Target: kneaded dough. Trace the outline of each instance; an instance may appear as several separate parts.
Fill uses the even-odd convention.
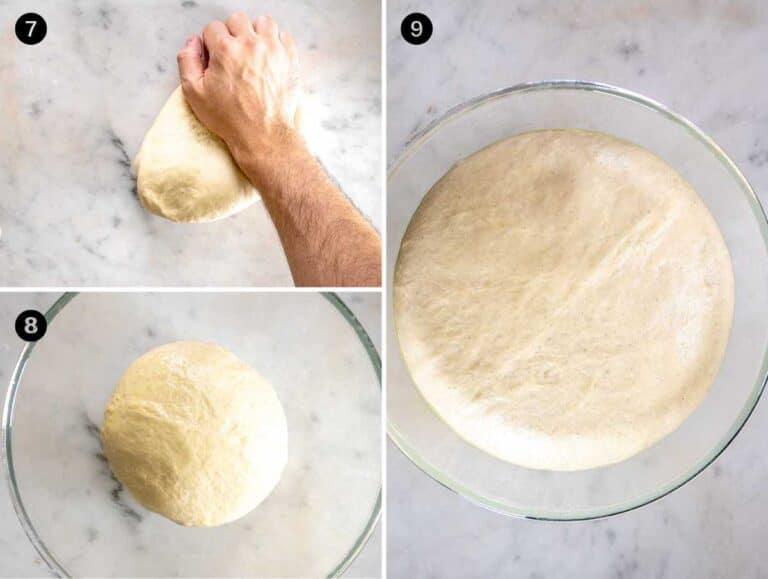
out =
[[[406,230],[396,266],[393,304],[397,335],[404,360],[418,389],[439,416],[464,439],[496,457],[525,467],[550,470],[579,470],[620,462],[645,449],[678,427],[702,402],[722,362],[733,316],[734,284],[729,253],[715,221],[691,186],[665,162],[641,147],[605,134],[580,130],[545,130],[521,134],[489,146],[458,163],[428,192]]]
[[[247,514],[264,500],[278,483],[287,461],[287,426],[283,408],[272,386],[247,364],[220,346],[206,342],[185,341],[166,344],[146,353],[132,363],[121,379],[107,407],[101,436],[104,453],[114,474],[139,502],[149,509],[185,526],[213,526],[232,521]]]
[[[148,211],[173,221],[182,222],[208,222],[225,218],[246,208],[261,197],[235,163],[223,141],[200,123],[187,103],[181,88],[177,87],[167,100],[145,137],[140,150],[134,161],[134,168],[137,178],[137,189],[141,203]]]

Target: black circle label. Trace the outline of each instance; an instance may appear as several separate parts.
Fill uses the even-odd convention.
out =
[[[47,23],[39,14],[33,13],[26,13],[19,17],[15,25],[15,33],[18,39],[23,43],[29,45],[35,45],[41,42],[45,37],[47,33]]]
[[[416,12],[405,17],[401,24],[401,34],[405,41],[414,45],[420,45],[426,43],[432,35],[433,31],[433,26],[431,21],[425,14]]]
[[[17,317],[15,323],[15,329],[18,336],[23,340],[27,342],[35,342],[39,340],[45,335],[47,328],[47,322],[43,314],[35,310],[26,310]]]

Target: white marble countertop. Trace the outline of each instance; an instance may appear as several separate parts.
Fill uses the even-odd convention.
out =
[[[46,566],[38,557],[17,521],[5,487],[0,497],[0,577],[40,577],[49,576]],[[0,301],[0,383],[4,385],[1,391],[4,397],[8,380],[21,348],[21,343],[13,329],[13,321],[20,311],[31,308],[45,311],[57,298],[59,294],[42,294],[14,293],[3,295]],[[339,294],[357,316],[378,348],[380,344],[380,297],[378,293]],[[345,574],[348,577],[379,577],[381,561],[381,536],[378,529],[362,552]],[[89,532],[88,541],[100,542],[102,533],[94,528],[110,525],[108,513],[104,510],[105,520],[92,524],[94,530]],[[81,425],[69,430],[65,436],[76,435],[77,441],[71,441],[77,446],[84,444],[89,445],[87,438],[83,438],[83,433],[90,432],[91,428],[83,429]],[[160,322],[146,335],[164,339],[164,333],[170,328],[167,324]],[[141,526],[145,527],[141,534],[146,535],[147,529],[139,514],[134,511],[133,517],[139,522],[129,521],[133,527]],[[130,510],[130,499],[121,496],[119,489],[116,499],[125,510]],[[107,535],[122,536],[125,532],[118,523]],[[195,308],[189,304],[187,316],[192,320],[196,319]],[[79,525],[67,525],[73,537],[77,535]],[[223,344],[229,339],[240,340],[235,335],[228,339],[226,331],[221,336]],[[24,445],[22,433],[22,438],[15,441],[15,448],[20,444],[19,448]],[[320,346],[319,352],[328,347],[337,348],[337,345]],[[54,516],[66,519],[69,515],[65,513]],[[82,416],[90,415],[90,410],[86,408]],[[69,498],[78,494],[67,490]],[[99,484],[94,480],[93,486],[98,491]],[[273,371],[280,372],[278,364]],[[113,326],[121,322],[112,320]],[[49,527],[48,534],[55,532]],[[292,300],[304,298],[293,296]],[[116,312],[116,319],[120,317],[120,313]],[[201,294],[194,294],[205,300]],[[127,341],[125,347],[132,347]],[[319,512],[316,507],[311,512]],[[285,510],[281,516],[287,516]],[[157,523],[153,522],[149,529]],[[78,555],[78,560],[84,559]],[[34,495],[36,490],[29,493]],[[85,299],[80,297],[75,300]],[[67,405],[62,402],[62,407]]]
[[[302,67],[302,85],[309,105],[307,142],[353,202],[378,229],[381,221],[381,10],[379,0],[274,0],[256,4],[239,0],[41,0],[32,7],[46,19],[49,33],[40,45],[24,46],[13,35],[16,19],[31,8],[26,0],[1,0],[0,5],[0,167],[0,286],[289,286],[293,284],[278,237],[264,207],[259,203],[235,217],[211,224],[186,225],[169,222],[143,211],[136,198],[130,165],[149,126],[178,81],[175,56],[185,39],[213,19],[224,20],[234,10],[269,11],[297,39]]]
[[[745,173],[764,203],[768,202],[768,91],[768,6],[759,0],[696,2],[679,0],[610,2],[595,0],[564,2],[524,0],[485,3],[389,0],[388,7],[388,163],[392,165],[410,137],[449,108],[468,99],[508,85],[556,78],[600,81],[630,89],[660,101],[689,118],[714,137]],[[763,400],[738,438],[709,469],[669,497],[641,509],[601,521],[581,523],[549,523],[507,518],[473,505],[430,480],[390,443],[388,457],[388,575],[393,578],[428,577],[452,578],[497,577],[555,578],[578,577],[646,578],[721,577],[757,578],[768,576],[763,546],[765,522],[768,518],[768,455],[764,450],[768,432],[768,403]],[[402,41],[399,30],[402,17],[415,10],[430,15],[436,32],[424,46],[411,46]]]

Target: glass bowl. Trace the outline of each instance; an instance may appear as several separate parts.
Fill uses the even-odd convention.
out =
[[[732,331],[722,367],[704,402],[678,429],[642,453],[618,464],[579,472],[548,472],[518,467],[495,458],[466,443],[431,410],[412,381],[403,362],[394,329],[391,298],[388,302],[387,360],[388,364],[388,431],[392,440],[424,472],[453,491],[487,508],[505,514],[546,520],[580,520],[612,515],[647,504],[682,486],[709,465],[733,440],[755,407],[766,382],[768,329],[768,235],[765,214],[750,185],[727,155],[696,126],[658,103],[628,91],[606,85],[575,81],[552,81],[510,87],[473,100],[451,110],[414,138],[388,173],[388,217],[387,260],[394,266],[405,229],[426,191],[459,160],[496,141],[529,130],[552,128],[580,128],[604,132],[641,145],[666,161],[693,185],[718,223],[731,254],[735,277],[735,310]],[[387,283],[390,297],[394,267],[389,268]]]
[[[381,509],[380,359],[366,332],[336,295],[311,293],[86,293],[64,295],[47,311],[48,331],[41,341],[25,346],[12,377],[3,417],[5,464],[13,503],[24,530],[53,573],[60,576],[230,576],[311,577],[339,576],[359,553],[375,526]],[[156,346],[185,338],[217,342],[250,364],[273,384],[287,414],[289,439],[289,462],[277,487],[259,507],[235,522],[212,528],[185,528],[141,507],[111,475],[99,444],[99,428],[107,401],[123,372],[136,357]]]

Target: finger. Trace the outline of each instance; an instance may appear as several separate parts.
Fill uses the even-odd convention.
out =
[[[285,48],[287,53],[292,61],[297,62],[298,60],[298,53],[293,36],[289,32],[285,31],[281,31],[279,35],[281,42]]]
[[[278,39],[278,27],[274,20],[271,16],[258,16],[254,22],[253,26],[256,33],[276,40]]]
[[[213,52],[226,41],[232,38],[226,25],[219,21],[212,21],[203,29],[203,38],[205,45],[211,53]]]
[[[232,36],[239,36],[254,35],[255,33],[254,29],[247,15],[241,12],[231,14],[226,22],[226,26]]]
[[[177,60],[180,79],[183,86],[195,86],[202,78],[204,74],[203,49],[202,40],[196,35],[192,35],[186,42],[184,46],[177,55]]]

